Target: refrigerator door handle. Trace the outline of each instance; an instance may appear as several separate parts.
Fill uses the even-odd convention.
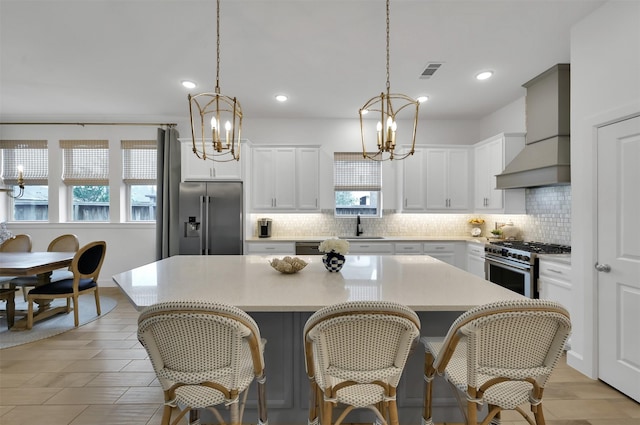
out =
[[[209,233],[210,221],[209,212],[210,196],[203,196],[204,206],[204,214],[206,225],[204,230],[203,228],[204,236],[204,241],[203,254],[208,256],[210,252],[209,239]]]
[[[200,248],[199,246],[200,256],[205,254],[206,241],[207,229],[207,217],[205,214],[205,208],[206,196],[200,196],[200,209],[201,225],[199,242]]]

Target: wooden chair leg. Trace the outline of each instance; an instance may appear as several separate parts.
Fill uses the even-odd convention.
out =
[[[397,404],[395,400],[392,400],[388,402],[388,408],[389,424],[392,425],[399,425],[399,420],[398,415]]]
[[[331,425],[332,423],[332,407],[333,407],[331,402],[324,399],[324,397],[323,396],[322,405],[322,425]]]
[[[266,424],[268,423],[268,417],[266,400],[266,377],[263,373],[263,377],[257,379],[257,387],[258,411],[259,425]]]
[[[309,404],[309,408],[308,425],[318,424],[318,387],[315,382],[315,381],[310,379]]]
[[[99,295],[99,291],[97,287],[96,288],[94,292],[96,307],[96,311],[98,316],[101,315],[100,299]]]
[[[76,295],[74,296],[73,297],[73,305],[74,319],[74,323],[75,327],[79,327],[79,303],[78,296]]]
[[[32,329],[33,323],[33,300],[29,298],[28,301],[27,321],[26,328],[28,330]]]
[[[423,422],[425,424],[432,424],[432,396],[433,382],[434,374],[430,373],[434,360],[434,356],[429,352],[425,353],[424,375],[424,379]]]

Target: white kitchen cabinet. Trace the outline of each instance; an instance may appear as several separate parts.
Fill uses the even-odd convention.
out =
[[[469,210],[469,151],[468,147],[460,148],[439,148],[428,148],[417,149],[413,156],[403,161],[403,211],[412,212],[461,212]]]
[[[426,210],[426,156],[423,150],[417,148],[413,155],[402,161],[403,173],[403,211],[412,212],[418,212]]]
[[[319,152],[317,148],[273,147],[261,147],[252,149],[251,208],[256,211],[282,211],[319,210],[319,182],[318,178],[319,164]]]
[[[471,273],[484,279],[485,277],[485,260],[484,245],[474,242],[467,242],[467,265],[466,270]]]
[[[555,301],[561,304],[569,311],[570,315],[573,313],[572,302],[572,291],[571,274],[572,276],[570,261],[564,256],[555,260],[552,255],[540,256],[539,263],[539,276],[537,282],[539,298]],[[570,348],[570,338],[567,344]]]
[[[294,210],[296,206],[295,198],[296,192],[296,152],[295,148],[261,148],[252,148],[252,183],[251,187],[252,205],[253,210]]]
[[[246,244],[246,254],[265,255],[271,254],[278,255],[295,255],[295,242],[255,242],[248,241]]]
[[[518,189],[500,190],[496,188],[496,175],[501,173],[505,167],[524,147],[524,133],[502,133],[474,145],[474,173],[475,177],[474,200],[474,209],[478,212],[505,213],[525,213],[525,189]]]
[[[350,245],[348,254],[394,254],[394,243],[390,242],[380,242],[376,241],[372,242],[369,241],[365,242],[349,241]]]
[[[249,150],[245,143],[242,143],[240,161],[235,161],[219,162],[200,159],[193,153],[192,146],[192,139],[179,139],[181,146],[181,177],[182,181],[202,181],[225,180],[242,180],[243,176],[243,156],[249,154]]]
[[[469,156],[467,148],[430,148],[425,150],[426,160],[426,209],[438,211],[466,211],[469,207]]]
[[[419,255],[423,253],[422,243],[418,242],[396,242],[394,247],[394,251],[396,255]]]
[[[423,244],[423,250],[425,254],[440,260],[454,266],[457,266],[456,257],[456,253],[455,244],[452,242],[428,242]]]
[[[319,211],[319,148],[297,148],[296,167],[297,199],[297,208],[300,210],[312,210]]]

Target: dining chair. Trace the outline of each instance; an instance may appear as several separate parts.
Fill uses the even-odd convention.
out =
[[[0,246],[0,252],[30,252],[32,248],[32,244],[31,237],[27,234],[20,234],[11,237],[3,242]],[[0,286],[8,288],[8,284],[12,283],[12,280],[16,277],[12,276],[2,276],[0,279]]]
[[[420,320],[415,312],[402,304],[378,301],[354,301],[327,306],[314,313],[307,321],[304,327],[304,347],[307,373],[311,387],[308,424],[318,424],[319,418],[322,425],[340,424],[352,410],[362,408],[370,410],[376,415],[376,423],[398,425],[398,415],[396,399],[396,389],[410,352],[420,334]],[[333,408],[345,408],[335,421]]]
[[[258,386],[258,425],[267,424],[266,396],[265,385],[266,380],[263,353],[266,341],[261,338],[258,326],[248,314],[236,307],[224,304],[199,301],[178,300],[156,304],[143,309],[138,320],[138,339],[147,351],[155,372],[164,392],[164,408],[161,424],[166,425],[170,423],[173,408],[178,407],[180,412],[171,424],[176,424],[189,412],[189,423],[199,423],[199,409],[209,409],[220,423],[225,423],[218,407],[229,408],[230,425],[240,425],[250,384],[255,380]]]
[[[106,253],[106,242],[102,241],[95,241],[85,245],[77,251],[72,260],[70,268],[73,274],[72,278],[49,283],[30,290],[27,295],[28,306],[27,319],[27,329],[31,329],[33,325],[33,304],[34,300],[47,299],[67,298],[67,314],[71,311],[70,301],[73,300],[74,321],[75,327],[79,326],[78,297],[81,295],[93,292],[95,297],[97,315],[101,315],[98,282],[98,278]]]
[[[571,329],[570,317],[566,309],[558,303],[539,299],[525,299],[520,300],[495,302],[470,309],[455,320],[444,338],[425,337],[421,339],[425,347],[425,388],[423,424],[432,425],[432,386],[435,375],[442,375],[454,388],[466,425],[489,424],[499,423],[501,410],[515,410],[531,425],[545,425],[542,406],[543,391],[546,383],[562,353]],[[486,404],[488,411],[480,423],[478,417],[480,408]],[[523,409],[529,405],[533,418]]]
[[[30,252],[32,248],[32,241],[30,235],[26,234],[18,234],[4,241],[0,246],[0,252]]]
[[[79,241],[77,236],[73,234],[64,234],[57,237],[50,242],[47,249],[48,252],[77,252],[79,248]],[[35,287],[38,283],[38,276],[25,276],[23,277],[12,278],[11,283],[16,286],[22,288],[24,300],[27,301],[27,287]],[[73,273],[70,268],[56,270],[52,272],[49,281],[54,282],[61,280],[73,278]]]

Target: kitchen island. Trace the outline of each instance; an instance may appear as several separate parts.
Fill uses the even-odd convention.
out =
[[[269,261],[273,256],[175,256],[115,275],[113,279],[137,309],[159,302],[180,299],[194,299],[216,301],[235,305],[253,316],[268,342],[265,354],[269,419],[273,423],[301,423],[307,420],[308,384],[304,367],[302,331],[305,322],[312,313],[323,306],[351,300],[377,300],[403,303],[418,312],[422,323],[421,335],[444,335],[455,318],[464,311],[474,306],[500,300],[522,298],[515,293],[429,256],[348,255],[341,273],[330,273],[324,268],[320,256],[299,256],[310,264],[297,274],[282,274],[270,267]],[[410,358],[398,391],[400,423],[421,423],[423,351],[417,348]],[[434,394],[434,417],[439,422],[462,421],[449,388],[444,384],[436,386]],[[352,413],[348,422],[372,422],[369,412]],[[255,418],[254,403],[248,403],[245,419]]]

